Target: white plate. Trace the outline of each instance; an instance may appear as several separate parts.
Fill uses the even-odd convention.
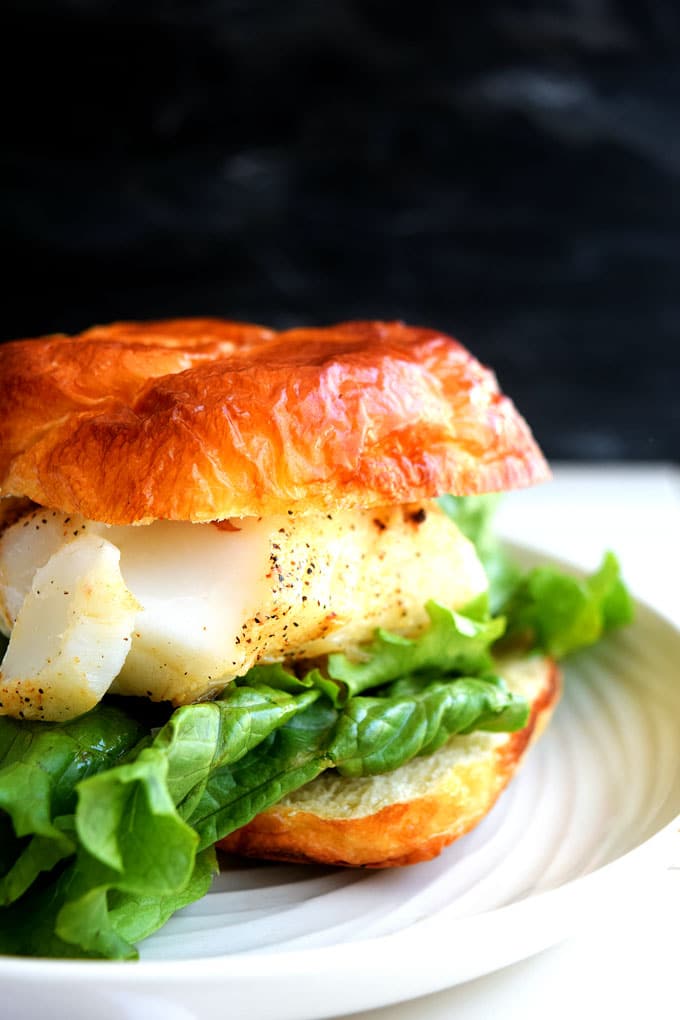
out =
[[[564,696],[548,733],[532,751],[524,769],[485,821],[435,860],[412,868],[362,872],[280,865],[233,865],[204,900],[183,911],[143,946],[139,964],[0,959],[3,1017],[30,1020],[44,1012],[51,1020],[92,1018],[94,1002],[98,1020],[129,1018],[179,1020],[225,1016],[255,1020],[310,1020],[385,1005],[466,981],[533,954],[579,929],[593,910],[611,909],[656,863],[670,860],[670,839],[680,816],[680,632],[652,611],[640,605],[634,625],[569,661]],[[524,560],[538,558],[524,549]]]

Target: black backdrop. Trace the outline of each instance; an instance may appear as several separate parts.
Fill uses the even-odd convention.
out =
[[[492,0],[486,3],[301,0],[6,0],[0,12],[3,89],[1,235],[4,275],[2,338],[76,329],[112,319],[212,313],[280,326],[361,317],[396,317],[453,331],[496,370],[552,457],[678,459],[680,429],[680,4],[672,0]]]

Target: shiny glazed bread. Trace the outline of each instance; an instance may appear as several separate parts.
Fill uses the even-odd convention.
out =
[[[546,478],[549,470],[523,419],[499,390],[495,378],[456,341],[436,331],[396,323],[360,322],[279,332],[212,318],[98,326],[74,337],[56,336],[11,342],[0,347],[0,495],[28,498],[39,504],[115,525],[160,519],[199,521],[404,503],[445,493],[470,494],[520,487]]]

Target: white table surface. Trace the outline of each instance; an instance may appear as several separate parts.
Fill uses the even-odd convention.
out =
[[[628,890],[622,893],[622,908],[616,917],[589,918],[588,930],[535,957],[464,985],[396,1006],[354,1014],[354,1020],[485,1020],[496,1017],[511,1020],[611,1017],[680,1018],[680,833],[664,866],[651,876],[644,890]],[[663,465],[635,466],[556,467],[553,483],[507,497],[499,513],[499,529],[504,536],[533,545],[587,568],[596,566],[605,547],[618,553],[627,581],[637,596],[652,605],[680,626],[680,469]]]

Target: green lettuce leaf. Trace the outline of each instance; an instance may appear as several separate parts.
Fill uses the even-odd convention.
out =
[[[44,957],[133,959],[138,955],[133,945],[162,926],[176,911],[205,895],[217,869],[216,855],[212,847],[196,856],[190,879],[181,890],[166,894],[125,893],[110,889],[108,884],[109,874],[103,869],[98,876],[91,872],[89,888],[82,889],[83,865],[71,864],[62,873],[57,873],[50,884],[34,886],[23,899],[0,911],[0,952]]]
[[[310,671],[301,677],[292,672],[284,663],[279,662],[263,665],[253,666],[244,677],[237,678],[236,683],[253,687],[263,685],[273,689],[279,690],[293,694],[300,693],[315,686],[314,671]]]
[[[342,654],[332,654],[328,660],[328,675],[341,686],[338,701],[342,703],[362,692],[405,676],[424,674],[428,676],[477,675],[487,672],[493,666],[489,648],[503,634],[505,624],[502,618],[480,620],[452,611],[431,600],[425,606],[430,622],[428,628],[417,638],[406,638],[378,628],[372,642],[362,648],[363,661],[356,661]]]
[[[109,892],[114,891],[141,896],[163,898],[182,892],[189,883],[193,873],[198,841],[196,833],[179,816],[169,792],[168,781],[169,758],[161,749],[144,748],[135,761],[107,770],[80,783],[75,821],[79,842],[77,858],[63,884],[67,884],[67,897],[56,915],[55,930],[58,938],[81,948],[86,954],[120,958],[134,958],[136,950],[116,929],[109,911]]]
[[[320,692],[303,687],[297,696],[258,681],[256,674],[256,686],[230,685],[219,700],[178,708],[155,738],[152,747],[165,753],[168,760],[168,788],[183,818],[189,817],[202,795],[208,778],[224,764],[236,762],[271,733],[318,698]]]
[[[597,571],[585,580],[593,598],[599,603],[602,616],[603,631],[620,627],[632,622],[634,615],[634,602],[621,577],[620,565],[616,556],[609,550],[605,555],[601,564]]]
[[[503,643],[517,643],[520,638],[527,648],[540,650],[559,658],[596,642],[608,630],[629,623],[633,617],[633,601],[621,578],[619,565],[614,553],[607,552],[599,569],[589,578],[581,580],[552,567],[538,567],[523,575],[493,532],[493,519],[501,497],[496,494],[464,497],[444,496],[437,501],[460,529],[474,544],[489,579],[489,609],[494,616],[500,614],[507,617],[507,631]]]
[[[600,567],[591,577],[583,579],[569,575],[549,566],[532,568],[521,580],[504,606],[503,611],[507,618],[507,641],[538,649],[559,658],[596,642],[607,630],[629,623],[633,617],[633,602],[621,579],[619,565],[615,556],[610,552],[605,555]]]
[[[61,860],[73,854],[76,848],[69,825],[59,820],[75,810],[77,784],[88,776],[113,765],[136,746],[144,731],[136,721],[117,708],[100,706],[86,715],[63,724],[30,722],[0,717],[0,807],[11,822],[11,830],[6,824],[3,845],[3,868],[0,877],[0,906],[20,898],[42,871],[49,871]]]
[[[160,749],[152,747],[143,749],[136,761],[102,772],[81,782],[78,789],[78,804],[75,817],[76,829],[80,845],[92,859],[105,867],[112,875],[112,883],[120,890],[134,893],[159,892],[181,887],[190,877],[197,840],[190,827],[179,816],[170,793],[168,777],[170,758]]]
[[[0,944],[5,951],[123,959],[135,958],[136,950],[116,928],[109,909],[109,894],[114,891],[159,899],[181,893],[189,884],[194,871],[198,836],[178,815],[167,788],[168,757],[153,748],[144,748],[135,761],[111,768],[80,782],[75,817],[76,857],[46,887],[36,884],[8,915],[10,919],[19,917],[19,924],[8,924],[6,914],[0,923]],[[30,926],[20,918],[31,915]]]
[[[332,764],[326,751],[338,719],[337,710],[325,699],[320,699],[292,718],[236,763],[218,769],[209,779],[202,797],[189,820],[200,837],[200,847],[206,847],[246,824],[266,808],[276,803],[288,793],[309,782]]]
[[[525,700],[513,695],[499,677],[472,678],[466,677],[447,682],[435,681],[405,694],[405,684],[400,685],[400,694],[382,697],[354,697],[342,712],[328,753],[341,775],[356,777],[392,771],[417,756],[430,754],[440,747],[454,734],[480,730],[515,731],[527,724],[529,709]]]
[[[70,832],[72,820],[72,815],[55,819],[51,834],[36,836],[22,844],[13,861],[0,880],[0,906],[4,906],[17,900],[31,887],[41,873],[50,871],[61,861],[75,854],[77,845]],[[60,831],[60,824],[64,824],[65,832]]]
[[[67,896],[55,918],[55,932],[62,941],[79,947],[85,954],[128,959],[136,954],[128,936],[140,929],[146,935],[178,908],[204,892],[215,860],[204,854],[196,865],[200,832],[187,821],[203,798],[209,779],[227,763],[237,763],[277,729],[316,700],[320,692],[306,690],[297,696],[262,685],[253,688],[231,686],[219,701],[179,708],[134,761],[110,769],[79,783],[75,820],[78,839],[78,856],[67,882]]]
[[[212,846],[198,853],[195,859],[191,877],[181,890],[163,895],[151,895],[114,892],[110,894],[108,904],[110,922],[115,932],[125,941],[130,944],[137,944],[164,925],[174,913],[201,898],[207,893],[218,868],[217,857]]]

